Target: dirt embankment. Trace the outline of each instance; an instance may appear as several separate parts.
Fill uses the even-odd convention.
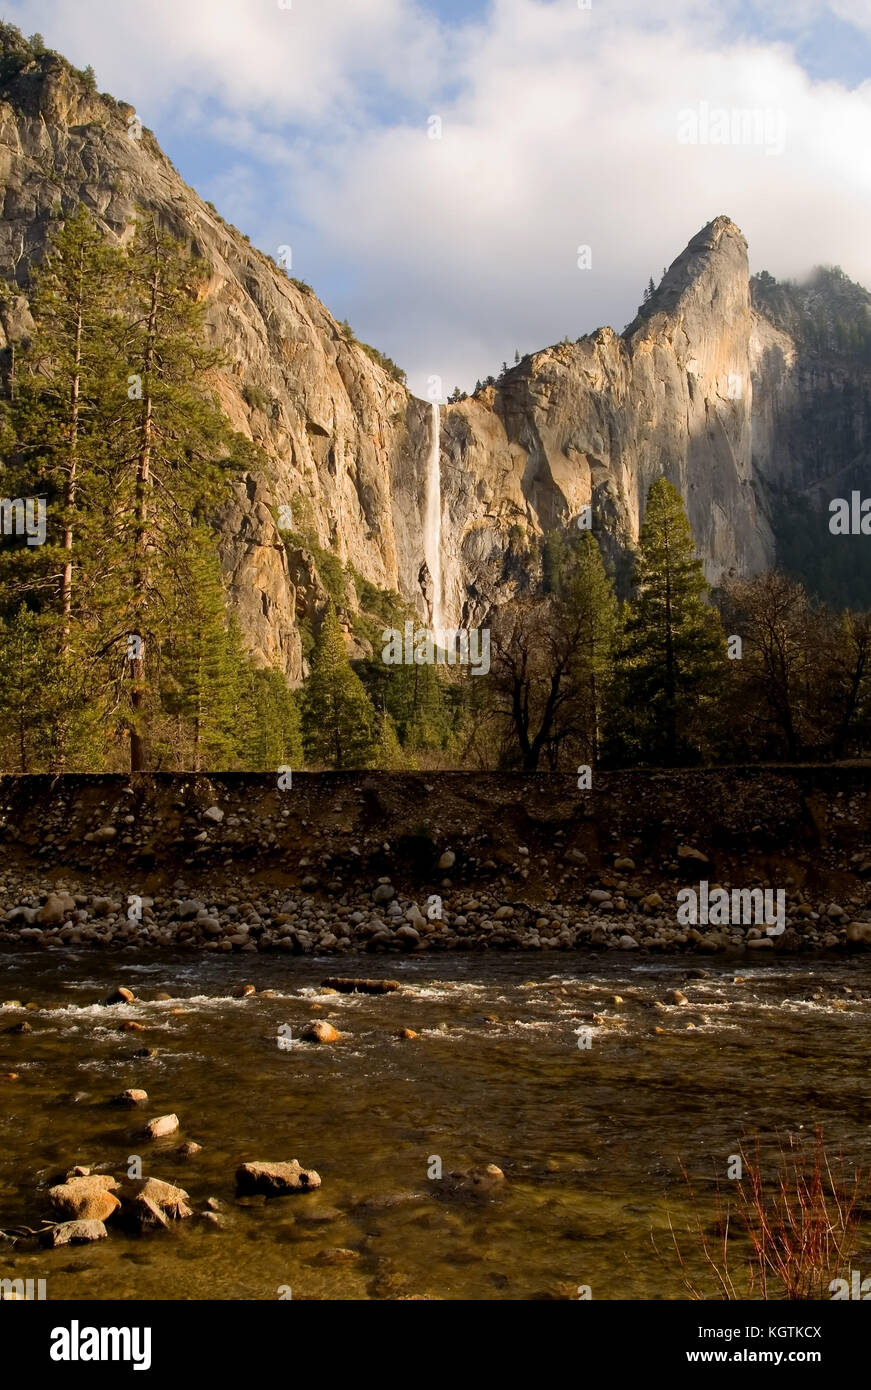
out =
[[[597,772],[593,790],[580,790],[573,775],[343,773],[294,775],[290,788],[270,774],[3,777],[0,781],[0,931],[49,945],[80,941],[200,945],[210,949],[370,950],[496,947],[619,947],[626,949],[746,949],[757,939],[770,949],[835,949],[871,938],[871,766],[841,765],[674,771]],[[774,938],[749,923],[690,927],[677,921],[677,891],[702,880],[732,888],[769,887],[786,892],[788,930]]]

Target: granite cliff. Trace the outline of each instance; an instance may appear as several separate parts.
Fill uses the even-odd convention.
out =
[[[871,412],[871,359],[865,349],[869,309],[860,303],[855,341],[847,344],[808,333],[808,306],[749,279],[746,241],[734,223],[720,215],[693,238],[623,334],[608,328],[530,355],[476,394],[439,409],[441,611],[446,622],[471,624],[537,578],[530,540],[552,529],[574,526],[588,504],[607,549],[617,559],[636,540],[648,485],[663,472],[682,492],[710,580],[759,571],[777,556],[772,518],[785,489],[819,497],[868,471]],[[11,286],[0,307],[0,346],[6,355],[29,330],[29,267],[42,257],[60,220],[83,202],[112,238],[129,238],[138,209],[147,209],[208,267],[203,295],[209,332],[228,360],[210,383],[232,425],[263,448],[264,468],[238,480],[217,519],[223,568],[246,641],[259,662],[281,665],[295,684],[305,672],[300,625],[323,605],[319,552],[328,552],[357,576],[382,589],[397,590],[426,617],[433,606],[432,534],[425,536],[436,420],[431,405],[410,395],[399,375],[334,319],[309,287],[291,278],[188,187],[130,106],[102,93],[58,55],[19,48],[6,30],[0,74],[0,271]],[[290,540],[276,526],[279,506],[291,506]]]

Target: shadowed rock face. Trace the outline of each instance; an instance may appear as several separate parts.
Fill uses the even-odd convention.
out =
[[[0,87],[0,272],[26,291],[29,264],[40,259],[61,214],[83,202],[115,238],[128,239],[138,207],[155,213],[167,229],[190,244],[209,268],[203,293],[210,336],[227,347],[229,363],[209,382],[234,428],[260,444],[268,461],[261,475],[239,478],[218,517],[222,565],[247,645],[259,662],[281,666],[295,683],[304,673],[298,619],[323,607],[324,593],[313,556],[302,546],[288,554],[274,519],[275,508],[290,503],[294,530],[315,532],[319,543],[374,584],[402,592],[425,618],[432,584],[424,560],[423,528],[431,413],[342,330],[313,292],[291,280],[187,187],[147,129],[133,139],[133,107],[85,91],[79,77],[61,60],[46,54]],[[648,485],[664,472],[684,496],[709,578],[756,571],[773,559],[774,545],[760,482],[789,480],[793,468],[805,487],[836,471],[839,461],[796,459],[801,422],[824,383],[804,369],[794,337],[750,306],[746,242],[729,218],[718,217],[694,237],[624,335],[607,328],[527,357],[495,386],[441,411],[442,549],[446,624],[474,624],[530,580],[518,525],[530,534],[573,524],[586,504],[614,556],[636,541]],[[27,335],[31,320],[23,292],[0,308],[0,348]]]

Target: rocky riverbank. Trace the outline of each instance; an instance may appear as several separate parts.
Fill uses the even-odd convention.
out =
[[[285,790],[274,776],[242,774],[0,778],[0,939],[59,949],[69,945],[186,947],[213,952],[373,953],[460,950],[590,950],[736,952],[863,950],[871,943],[871,779],[868,766],[839,766],[598,773],[594,791],[579,791],[573,777],[452,774],[297,774]],[[762,922],[684,924],[677,919],[678,892],[701,882],[730,889],[768,888],[785,894],[785,930],[773,935]]]

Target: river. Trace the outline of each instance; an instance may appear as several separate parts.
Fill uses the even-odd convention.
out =
[[[0,1245],[0,1274],[46,1279],[48,1299],[275,1299],[356,1299],[414,1297],[472,1300],[574,1298],[587,1285],[594,1299],[668,1299],[686,1296],[667,1227],[683,1231],[695,1221],[682,1166],[689,1172],[703,1221],[713,1221],[715,1174],[727,1189],[726,1168],[742,1137],[759,1138],[764,1159],[772,1160],[778,1138],[822,1127],[830,1151],[867,1166],[870,1146],[866,1042],[871,1001],[871,966],[864,960],[778,960],[752,967],[717,959],[640,961],[568,954],[366,959],[370,972],[400,979],[401,991],[383,995],[321,993],[321,980],[337,971],[335,957],[207,957],[193,953],[3,950],[0,995],[38,1008],[0,1008],[0,1071],[19,1074],[0,1083],[0,1227],[37,1226],[51,1215],[46,1188],[75,1163],[124,1176],[131,1156],[141,1155],[144,1173],[183,1185],[197,1210],[217,1198],[218,1222],[194,1218],[142,1237],[113,1232],[107,1241],[51,1251]],[[319,1172],[319,1191],[270,1201],[235,1198],[234,1171],[243,1161],[295,1159]],[[179,1134],[149,1143],[139,1136],[145,1119],[169,1112],[181,1119]],[[493,1163],[507,1181],[483,1192],[449,1176]],[[313,1017],[331,1022],[343,1036],[325,1047],[297,1040]],[[108,1102],[127,1086],[147,1089],[148,1103],[134,1112]],[[106,1007],[101,1002],[115,984],[133,989],[135,1003]],[[175,1153],[184,1139],[203,1145],[193,1158]],[[26,1017],[32,1033],[2,1032]],[[282,1024],[290,1029],[291,1047],[278,1046]],[[687,994],[686,1005],[668,1002],[674,988]],[[118,1031],[125,1022],[140,1023],[144,1031]],[[246,983],[259,993],[237,997]]]

